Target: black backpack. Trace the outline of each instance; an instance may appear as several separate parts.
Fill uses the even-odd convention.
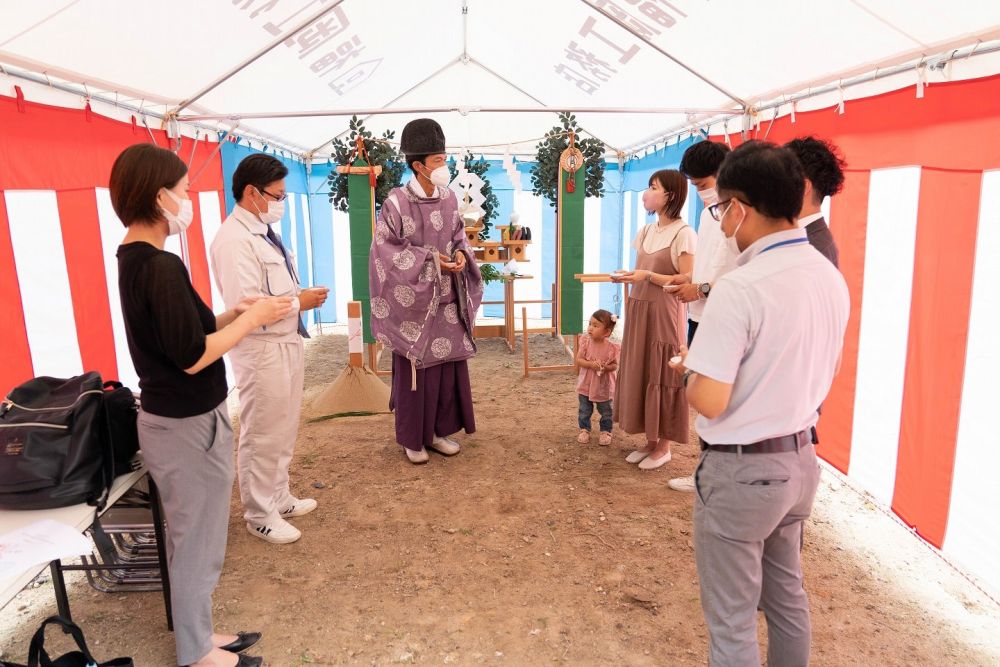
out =
[[[120,382],[109,381],[102,383],[105,391],[103,396],[113,454],[113,473],[115,477],[132,471],[132,461],[139,449],[137,429],[137,419],[139,407],[131,389],[124,387]]]
[[[113,480],[114,460],[105,405],[105,393],[100,375],[95,371],[67,379],[40,377],[28,381],[13,389],[0,407],[0,509],[45,509],[68,506],[85,502],[102,508]]]

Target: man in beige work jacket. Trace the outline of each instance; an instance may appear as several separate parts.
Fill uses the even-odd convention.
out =
[[[316,500],[295,498],[289,490],[289,468],[298,431],[304,377],[303,338],[308,336],[300,313],[323,305],[329,291],[324,288],[301,289],[292,256],[272,227],[283,218],[287,169],[277,158],[257,153],[244,159],[233,174],[232,190],[237,203],[211,244],[211,260],[215,278],[227,307],[253,296],[294,296],[293,310],[285,319],[251,333],[231,351],[230,357],[239,389],[241,410],[238,461],[238,477],[247,529],[253,535],[273,544],[294,543],[302,533],[286,520],[311,512],[317,505]]]

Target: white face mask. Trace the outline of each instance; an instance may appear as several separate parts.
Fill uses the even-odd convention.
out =
[[[740,255],[742,251],[740,249],[736,240],[736,236],[740,228],[746,219],[746,211],[744,210],[744,214],[742,219],[737,225],[732,236],[726,236],[725,238],[727,250],[733,255],[736,256]],[[735,199],[730,203],[729,208],[731,208],[738,202]],[[726,214],[730,211],[727,209]]]
[[[451,180],[450,173],[447,166],[441,166],[431,171],[431,172],[428,178],[433,185],[441,187],[447,187]]]
[[[278,222],[283,218],[285,206],[285,201],[275,201],[267,200],[267,211],[262,213],[255,203],[254,205],[257,209],[259,218],[263,223],[269,225]]]
[[[704,205],[709,206],[718,202],[718,195],[716,189],[713,187],[702,190],[698,190],[697,193]]]
[[[168,235],[175,235],[185,231],[190,225],[193,220],[193,205],[190,199],[183,199],[178,196],[168,189],[164,188],[167,195],[177,203],[179,207],[179,211],[175,214],[161,207],[161,210],[168,223]]]

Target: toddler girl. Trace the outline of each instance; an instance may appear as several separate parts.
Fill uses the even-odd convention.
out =
[[[579,371],[577,386],[579,397],[579,408],[578,419],[580,430],[577,440],[583,445],[590,442],[591,420],[595,404],[600,415],[600,434],[599,443],[606,446],[612,443],[612,400],[615,390],[615,381],[620,351],[620,345],[609,340],[618,318],[608,311],[602,309],[596,311],[590,318],[586,336],[581,337],[578,354],[575,361]]]

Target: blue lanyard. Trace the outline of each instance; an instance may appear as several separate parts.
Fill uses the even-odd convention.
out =
[[[799,244],[808,242],[808,237],[803,237],[801,238],[790,239],[774,243],[766,247],[757,254],[759,255],[778,247]]]

